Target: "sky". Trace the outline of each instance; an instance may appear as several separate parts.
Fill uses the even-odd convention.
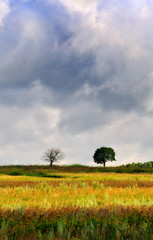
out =
[[[19,164],[44,164],[41,158],[42,154],[49,148],[60,148],[65,154],[65,158],[59,164],[75,164],[96,165],[93,161],[93,156],[96,149],[103,146],[114,148],[116,155],[116,162],[107,163],[108,167],[128,163],[153,161],[153,30],[153,2],[149,0],[16,0],[0,0],[0,165]]]

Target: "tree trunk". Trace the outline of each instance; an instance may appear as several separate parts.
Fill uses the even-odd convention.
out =
[[[52,167],[52,161],[50,161],[50,167]]]
[[[104,160],[104,166],[105,168],[105,163],[106,163]]]

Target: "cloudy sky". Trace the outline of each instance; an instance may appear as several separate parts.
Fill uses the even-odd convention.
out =
[[[110,165],[116,165],[134,162],[153,161],[153,38],[153,2],[149,0],[16,0],[0,0],[0,165],[15,164],[42,164],[41,156],[44,151],[51,147],[59,147],[65,152],[66,157],[60,164],[79,164],[94,165],[93,158],[94,151],[101,146],[113,147],[116,153],[116,162]]]

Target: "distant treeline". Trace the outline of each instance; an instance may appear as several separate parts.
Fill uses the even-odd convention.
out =
[[[133,161],[133,163],[125,165],[127,167],[134,167],[147,168],[153,168],[153,161],[148,161],[150,162],[140,163],[141,162],[135,163]],[[123,166],[124,166],[124,165],[123,164]]]

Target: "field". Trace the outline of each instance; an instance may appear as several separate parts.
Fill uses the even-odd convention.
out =
[[[153,239],[152,231],[153,225],[153,178],[151,173],[128,173],[102,172],[86,168],[86,172],[82,167],[65,168],[55,167],[51,169],[47,167],[0,167],[0,240],[8,239],[12,240],[19,239],[32,240],[62,239],[108,239],[112,240],[119,239],[136,239],[149,240]]]

